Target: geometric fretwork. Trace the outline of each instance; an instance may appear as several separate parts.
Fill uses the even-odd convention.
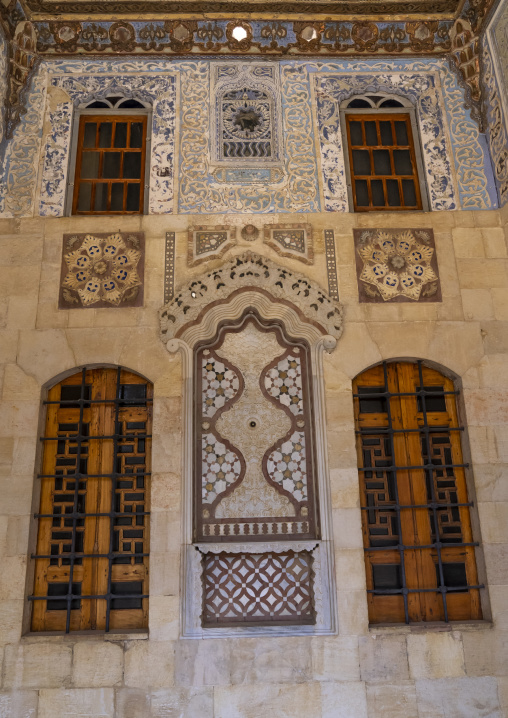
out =
[[[34,593],[28,598],[32,603],[32,631],[70,631],[90,629],[104,630],[141,628],[147,626],[148,592],[149,511],[146,491],[150,474],[150,456],[152,387],[146,380],[119,367],[115,369],[84,369],[51,388],[48,394],[46,428],[43,438],[43,457],[40,512],[36,515],[39,525],[35,566]]]
[[[281,553],[270,552],[261,554],[241,553],[235,554],[229,553],[210,554],[203,555],[203,605],[202,624],[209,627],[218,625],[237,626],[255,625],[261,622],[276,625],[315,624],[315,614],[313,600],[313,589],[312,554],[308,551]]]
[[[371,623],[464,620],[481,618],[479,589],[472,532],[463,461],[453,381],[419,362],[384,363],[361,374],[354,382],[356,423],[369,615]]]

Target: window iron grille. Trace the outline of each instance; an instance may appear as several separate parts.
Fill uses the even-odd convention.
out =
[[[35,590],[28,600],[33,603],[32,630],[73,630],[96,628],[108,631],[112,628],[138,628],[146,625],[148,550],[148,485],[150,452],[151,384],[119,367],[115,369],[84,370],[50,390],[47,405],[46,435],[40,438],[44,448],[40,511],[34,514],[39,523],[37,552],[32,555],[36,567]]]

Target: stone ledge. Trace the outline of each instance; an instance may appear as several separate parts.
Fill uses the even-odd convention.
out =
[[[442,622],[432,622],[406,625],[390,624],[369,624],[369,635],[409,634],[433,632],[452,632],[486,630],[490,630],[494,628],[494,623],[485,619],[480,621],[462,621],[446,623]]]
[[[137,640],[148,640],[149,636],[148,630],[140,629],[141,630],[121,631],[114,631],[107,633],[103,631],[78,631],[67,634],[63,634],[58,632],[50,632],[30,633],[23,635],[20,639],[20,643],[28,644],[41,642],[58,643],[65,643],[82,641],[87,640],[95,641],[118,642]]]

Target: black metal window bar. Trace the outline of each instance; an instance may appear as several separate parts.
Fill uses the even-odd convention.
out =
[[[439,511],[451,510],[454,518],[460,522],[458,507],[473,507],[473,502],[446,501],[437,496],[433,472],[444,472],[444,477],[453,476],[453,469],[470,467],[468,463],[443,462],[430,456],[433,437],[441,438],[444,432],[463,432],[464,426],[429,426],[428,411],[446,410],[445,395],[459,396],[459,391],[446,391],[441,387],[425,387],[423,375],[423,362],[418,360],[419,385],[414,392],[392,392],[388,390],[387,362],[383,362],[384,387],[359,387],[358,392],[352,395],[362,403],[370,400],[376,402],[379,411],[387,415],[388,427],[367,427],[355,431],[361,437],[362,446],[369,436],[384,437],[387,457],[395,457],[394,438],[396,434],[419,433],[421,441],[423,463],[399,466],[392,460],[381,460],[359,468],[366,484],[384,475],[388,475],[389,499],[385,504],[375,506],[372,502],[360,508],[372,517],[377,512],[393,511],[392,528],[392,538],[378,540],[380,545],[374,545],[377,540],[372,541],[370,546],[364,548],[365,552],[398,550],[400,559],[400,565],[393,564],[391,574],[379,575],[379,585],[366,592],[377,595],[401,595],[403,599],[405,623],[409,624],[408,595],[412,593],[441,593],[443,603],[444,621],[450,622],[446,594],[484,588],[484,584],[468,584],[465,569],[462,564],[443,562],[442,553],[444,548],[477,547],[479,542],[464,542],[453,536],[448,537],[440,533]],[[436,576],[437,586],[430,588],[408,588],[405,567],[405,552],[409,550],[419,550],[435,549],[437,556]],[[427,508],[430,513],[431,533],[434,540],[428,544],[405,545],[402,541],[401,511]],[[423,504],[400,504],[396,473],[410,470],[424,470],[429,501]],[[394,429],[390,398],[416,396],[423,423],[418,429]],[[382,587],[383,583],[400,583],[399,587]]]
[[[66,610],[65,633],[71,631],[71,611],[79,609],[82,600],[104,600],[106,604],[105,632],[110,632],[111,610],[142,608],[142,601],[150,596],[142,591],[142,581],[112,581],[113,565],[118,564],[142,563],[149,553],[144,551],[143,529],[146,525],[145,517],[151,513],[145,510],[145,482],[152,472],[136,469],[137,457],[125,458],[130,442],[137,441],[138,452],[152,436],[141,422],[128,422],[123,432],[119,414],[121,407],[146,407],[154,401],[147,394],[148,383],[127,384],[121,382],[122,367],[117,367],[115,397],[100,399],[91,399],[91,386],[86,380],[88,370],[85,366],[81,373],[81,384],[61,385],[61,400],[43,402],[44,406],[53,405],[70,408],[79,408],[79,424],[60,424],[58,437],[39,437],[44,446],[49,442],[70,443],[69,451],[75,459],[57,459],[55,473],[38,475],[39,479],[55,479],[54,504],[64,479],[73,481],[73,506],[66,506],[62,517],[62,507],[53,505],[53,513],[34,513],[36,519],[51,518],[54,526],[62,527],[62,519],[66,531],[59,531],[64,542],[62,550],[54,552],[55,545],[49,554],[32,554],[31,559],[47,559],[52,566],[60,563],[69,567],[68,582],[47,583],[48,590],[45,595],[29,595],[28,601],[47,601],[47,610]],[[74,580],[75,567],[83,565],[83,559],[108,559],[107,589],[105,593],[82,594],[81,583]],[[107,552],[84,553],[83,548],[84,520],[92,517],[109,518],[109,548]],[[84,409],[99,404],[114,405],[115,434],[90,436],[88,424],[84,422]],[[110,511],[106,512],[85,512],[85,497],[87,481],[92,478],[110,479],[111,483]],[[95,441],[113,440],[113,471],[97,474],[87,473],[88,442]],[[143,501],[120,509],[117,490],[126,488],[126,483],[132,487],[131,501]],[[140,538],[132,550],[132,541],[125,541],[120,549],[119,542],[121,526],[127,524],[138,528],[122,531],[122,538]],[[66,474],[65,465],[75,466],[76,470]],[[134,489],[144,489],[141,494]]]

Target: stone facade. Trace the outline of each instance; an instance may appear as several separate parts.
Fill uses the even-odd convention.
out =
[[[257,718],[264,714],[280,718],[503,718],[508,710],[508,207],[498,208],[484,141],[462,104],[463,92],[442,60],[286,60],[280,64],[281,116],[284,155],[282,184],[268,180],[256,194],[248,182],[222,183],[209,171],[210,65],[207,59],[130,59],[48,61],[32,82],[29,112],[22,118],[7,149],[0,229],[0,642],[0,718],[43,718],[87,715],[102,718]],[[332,353],[323,353],[321,375],[324,406],[323,471],[329,498],[334,622],[327,635],[232,635],[202,639],[183,638],[184,566],[189,543],[187,467],[186,358],[181,352],[169,353],[160,339],[160,309],[183,297],[190,304],[198,284],[248,253],[311,283],[317,303],[320,288],[343,306],[329,316]],[[38,504],[37,475],[40,466],[41,400],[48,387],[84,365],[122,366],[142,375],[154,384],[151,511],[149,627],[147,631],[54,635],[30,633],[29,611]],[[363,370],[386,359],[423,358],[457,380],[462,392],[460,408],[475,536],[482,544],[477,553],[484,617],[483,622],[369,627],[351,381]],[[349,213],[337,105],[356,88],[347,75],[354,65],[361,91],[403,87],[409,97],[418,86],[423,93],[420,120],[432,212]],[[127,90],[153,99],[150,214],[144,216],[66,217],[64,213],[72,109],[96,93]],[[120,234],[144,238],[143,305],[59,307],[64,238]],[[359,293],[356,237],[383,231],[429,233],[437,263],[428,262],[439,281],[439,292],[423,301],[368,301]],[[300,245],[282,252],[271,229],[305,227],[305,259]],[[229,232],[216,253],[195,232]],[[190,308],[191,319],[221,294],[219,290]],[[297,288],[278,288],[280,302]],[[305,300],[300,297],[293,304],[303,314]],[[430,127],[433,108],[441,108]],[[440,172],[444,182],[431,185]]]

